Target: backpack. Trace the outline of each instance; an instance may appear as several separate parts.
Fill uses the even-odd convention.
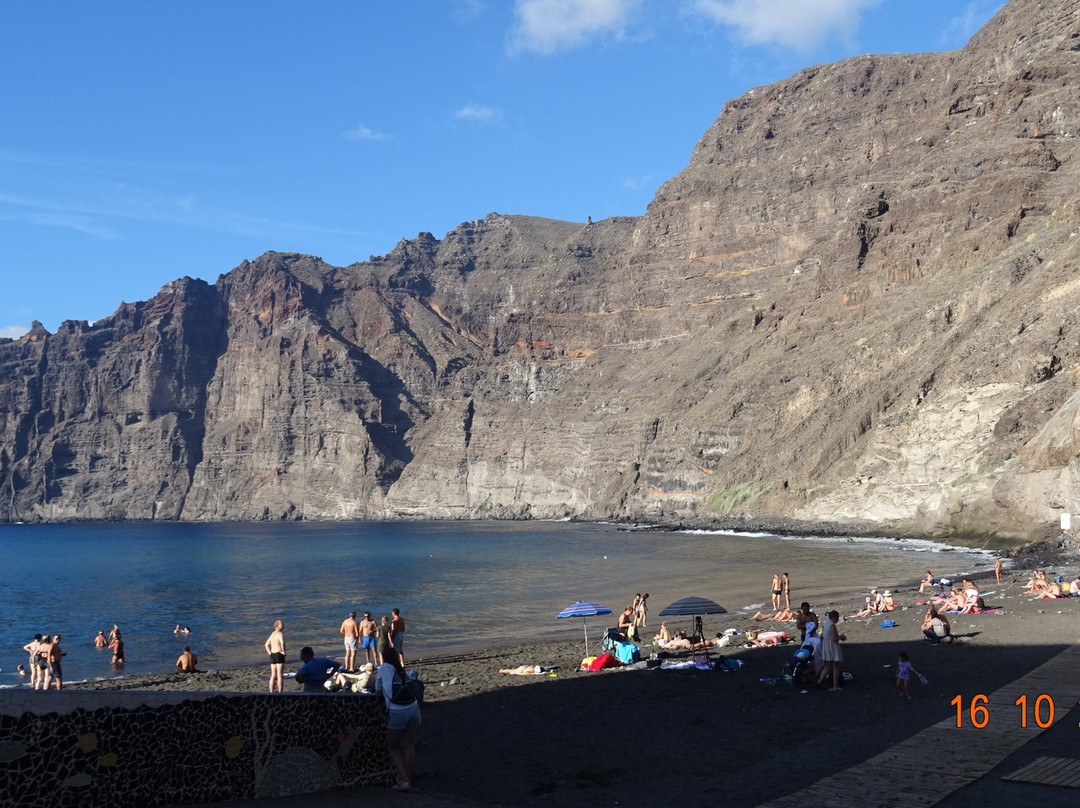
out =
[[[392,688],[390,702],[395,705],[402,706],[409,706],[418,701],[417,688],[417,683],[413,680],[409,678],[401,671],[395,670],[392,681]]]

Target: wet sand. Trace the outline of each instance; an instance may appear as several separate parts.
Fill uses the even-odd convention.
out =
[[[427,794],[466,798],[491,805],[580,806],[583,800],[606,804],[639,798],[644,790],[682,800],[705,797],[737,805],[751,805],[788,794],[880,752],[932,724],[956,715],[952,699],[990,692],[1031,670],[1076,640],[1080,598],[1033,601],[1021,592],[1027,573],[1014,568],[998,586],[989,572],[977,579],[986,601],[996,611],[973,615],[949,615],[957,641],[936,646],[921,641],[920,625],[926,608],[911,586],[892,590],[900,609],[890,614],[897,627],[879,628],[882,617],[843,621],[845,668],[853,677],[841,693],[760,681],[779,674],[796,645],[767,648],[727,647],[719,652],[745,662],[734,672],[627,668],[593,672],[576,672],[584,652],[584,640],[511,644],[460,655],[407,660],[427,684],[417,787]],[[181,690],[266,692],[266,667],[217,671],[194,675],[140,676],[71,686],[79,689]],[[903,649],[930,683],[916,686],[913,700],[898,697],[894,685],[896,656]],[[730,627],[785,630],[797,637],[794,624],[755,623],[743,617],[705,618],[706,634]],[[1071,581],[1079,566],[1074,555],[1050,553],[1027,560]],[[558,665],[555,675],[509,676],[497,671],[523,664]],[[821,616],[834,607],[843,615],[853,613],[865,593],[853,593],[850,601],[812,604]],[[590,618],[590,651],[597,652],[608,618]],[[653,617],[648,632],[650,638],[660,621]],[[658,650],[645,641],[642,655]]]

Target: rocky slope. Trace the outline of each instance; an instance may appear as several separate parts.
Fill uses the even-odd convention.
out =
[[[78,321],[0,344],[0,520],[474,517],[576,517],[703,523],[734,517],[870,525],[879,531],[1005,541],[1055,533],[1059,512],[1080,509],[1079,170],[1073,159],[1080,130],[1080,2],[1013,0],[960,52],[866,57],[815,67],[731,101],[698,144],[686,169],[661,187],[644,216],[582,224],[494,214],[463,224],[440,241],[425,233],[379,258],[339,269],[309,256],[266,254],[209,284],[185,278],[93,325]]]

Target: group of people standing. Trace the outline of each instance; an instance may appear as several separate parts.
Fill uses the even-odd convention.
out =
[[[390,616],[384,615],[377,624],[369,612],[364,612],[363,619],[357,621],[357,611],[351,611],[338,630],[344,638],[345,673],[357,672],[357,653],[362,649],[366,660],[364,668],[370,671],[377,663],[378,671],[374,681],[374,690],[383,696],[388,709],[387,742],[389,756],[396,769],[398,778],[393,788],[398,791],[409,791],[415,764],[415,747],[420,724],[419,684],[404,671],[404,645],[405,623],[398,608],[393,608]],[[294,676],[306,692],[319,692],[338,664],[333,660],[316,657],[312,648],[306,646],[299,651],[302,666]],[[278,619],[264,645],[270,659],[269,692],[282,692],[285,660],[287,654],[283,620]]]
[[[29,654],[29,670],[31,687],[36,690],[47,690],[54,684],[57,691],[61,690],[63,679],[62,658],[67,654],[60,648],[61,634],[34,634],[34,639],[22,648]],[[25,674],[26,670],[20,664],[17,669],[20,674]]]
[[[648,593],[643,594],[637,593],[631,604],[627,606],[619,616],[618,629],[621,635],[628,640],[641,640],[640,628],[644,628],[647,624],[648,607],[647,602],[649,597]]]
[[[56,690],[61,690],[63,683],[63,659],[67,654],[61,647],[61,634],[43,633],[34,635],[34,639],[23,647],[24,652],[29,653],[28,666],[18,665],[17,671],[20,676],[29,674],[31,687],[36,690],[46,690],[54,686]],[[122,666],[124,661],[124,646],[118,626],[114,625],[107,638],[101,629],[94,640],[95,648],[107,648],[113,651],[112,662],[114,666]]]
[[[362,620],[357,620],[357,611],[351,611],[340,627],[339,634],[343,635],[345,652],[344,667],[346,673],[358,673],[357,653],[363,649],[365,662],[373,666],[379,666],[388,660],[388,651],[394,651],[400,663],[404,664],[404,647],[405,621],[398,608],[393,608],[390,615],[383,615],[378,623],[372,617],[370,612],[364,612]],[[269,692],[283,692],[284,665],[287,655],[283,621],[276,620],[271,633],[263,645],[270,658]]]

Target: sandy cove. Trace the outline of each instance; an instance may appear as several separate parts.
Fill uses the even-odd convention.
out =
[[[921,641],[922,597],[910,586],[892,589],[900,609],[890,614],[897,627],[879,628],[882,617],[843,621],[845,669],[854,676],[841,693],[762,683],[760,678],[777,676],[796,648],[723,648],[725,655],[745,661],[740,671],[614,669],[598,672],[576,672],[584,651],[584,640],[514,644],[458,655],[409,660],[427,684],[418,779],[425,793],[453,795],[494,805],[579,806],[584,802],[608,805],[646,789],[670,791],[681,799],[705,797],[736,805],[752,805],[796,791],[873,755],[935,723],[956,715],[952,699],[990,692],[1035,668],[1076,640],[1080,598],[1032,601],[1021,593],[1027,572],[1012,568],[999,586],[988,572],[978,577],[988,605],[998,610],[977,615],[949,615],[957,641],[935,646]],[[194,676],[152,675],[73,685],[84,689],[177,690],[265,692],[266,669],[262,666],[211,672]],[[896,654],[903,649],[930,683],[916,687],[913,701],[898,697],[894,685]],[[774,628],[798,635],[793,624],[758,623],[737,615],[704,620],[707,634],[726,628]],[[1069,581],[1078,571],[1077,556],[1052,554],[1027,560]],[[497,671],[524,664],[558,665],[555,675],[509,676]],[[849,601],[812,604],[820,615],[835,607],[844,616],[861,606],[864,593],[854,593]],[[589,650],[597,651],[607,618],[591,618]],[[650,619],[650,637],[660,621]],[[657,649],[645,644],[643,657]]]

